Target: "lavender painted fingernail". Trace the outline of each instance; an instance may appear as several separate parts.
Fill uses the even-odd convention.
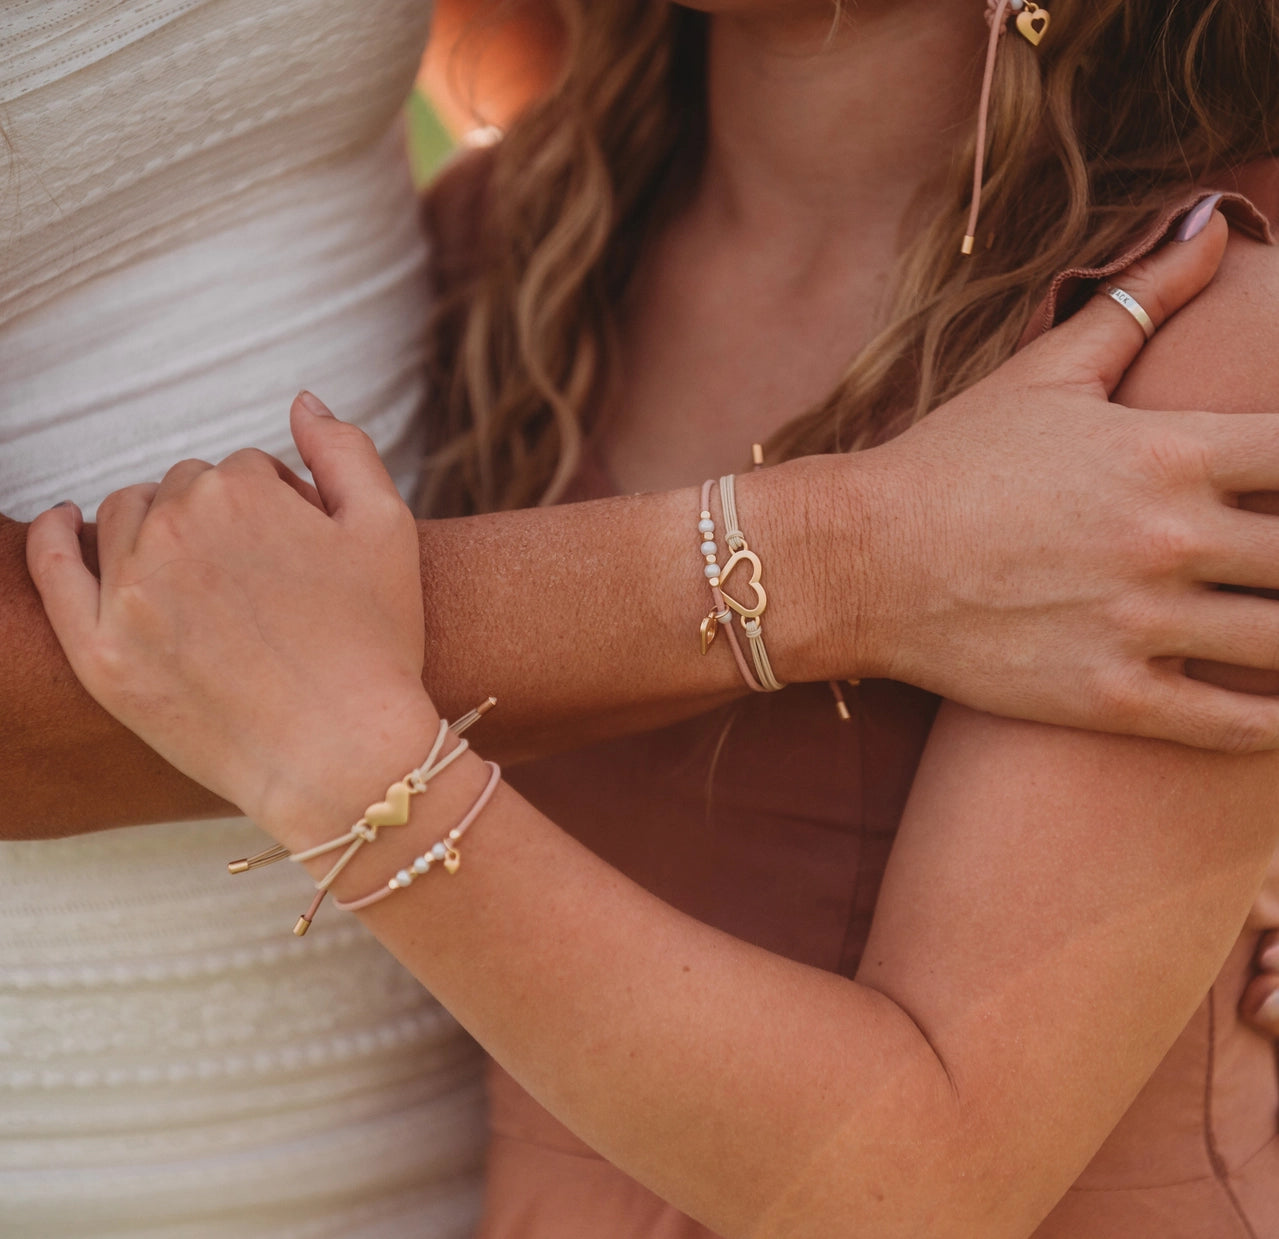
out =
[[[71,506],[72,501],[68,501],[64,500],[57,503],[53,505],[53,509],[57,510],[55,509]]]
[[[1223,195],[1219,191],[1205,199],[1193,208],[1184,218],[1174,237],[1177,242],[1189,241],[1201,233],[1208,223]]]

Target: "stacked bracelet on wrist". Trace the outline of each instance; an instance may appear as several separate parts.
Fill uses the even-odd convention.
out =
[[[383,886],[367,895],[348,902],[335,901],[335,905],[340,911],[356,912],[368,907],[413,884],[415,880],[428,874],[436,863],[442,863],[447,873],[455,874],[460,866],[461,858],[456,846],[469,827],[487,805],[496,790],[502,774],[496,763],[488,762],[490,777],[474,803],[457,825],[452,828],[445,837],[398,872]]]
[[[703,483],[698,530],[705,575],[712,593],[713,608],[701,622],[701,651],[707,653],[721,626],[725,629],[735,661],[745,683],[755,692],[774,692],[784,687],[774,675],[763,640],[761,620],[767,606],[767,596],[762,583],[762,566],[758,555],[752,551],[737,524],[734,475],[719,478],[719,490],[729,557],[722,566],[718,562],[718,547],[709,505],[713,481]],[[751,566],[749,584],[754,594],[754,601],[749,606],[729,594],[725,587],[726,579],[742,562]],[[753,672],[747,662],[732,626],[734,612],[741,618],[753,665]]]
[[[700,649],[705,655],[722,627],[726,627],[731,650],[743,680],[754,692],[773,692],[785,687],[774,674],[763,639],[762,618],[767,605],[767,596],[762,584],[762,568],[758,555],[751,550],[737,524],[734,475],[719,478],[719,490],[729,557],[723,565],[719,564],[714,522],[710,508],[710,498],[714,483],[708,480],[702,486],[700,515],[697,527],[705,575],[712,592],[713,607],[700,624]],[[749,583],[754,592],[754,603],[748,607],[727,593],[723,583],[742,561],[753,568]],[[832,679],[829,684],[840,720],[850,721],[852,717],[840,683]],[[741,616],[743,633],[746,637],[753,667],[749,666],[731,625],[734,612]],[[764,464],[761,444],[752,444],[752,458],[756,470]],[[856,689],[860,680],[850,679],[845,682]]]
[[[292,932],[299,937],[305,934],[330,888],[366,843],[377,842],[381,828],[405,825],[409,819],[412,798],[425,792],[433,779],[442,773],[468,749],[468,741],[462,740],[450,753],[440,756],[449,733],[459,736],[497,704],[492,697],[450,725],[444,719],[424,763],[388,788],[384,799],[369,806],[353,826],[332,840],[295,854],[279,845],[249,858],[228,863],[229,873],[243,873],[287,858],[299,864],[342,849],[341,854],[329,872],[316,884],[316,894],[309,908],[298,919]],[[418,872],[425,873],[436,858],[436,848],[449,873],[455,872],[461,860],[453,846],[490,799],[501,776],[497,766],[489,762],[491,774],[488,784],[467,816],[449,833],[449,842],[439,844],[415,863],[424,865]],[[412,878],[398,886],[396,880],[367,899],[336,905],[343,910],[357,910],[412,882]],[[397,879],[410,871],[401,871]]]

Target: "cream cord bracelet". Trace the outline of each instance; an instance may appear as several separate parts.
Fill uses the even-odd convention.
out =
[[[450,876],[458,871],[461,861],[456,845],[470,826],[488,804],[498,787],[501,777],[501,770],[496,763],[487,762],[490,772],[489,778],[473,805],[445,837],[396,873],[386,884],[369,894],[348,902],[335,901],[335,907],[344,912],[358,912],[413,884],[416,878],[426,875],[435,863],[441,863]]]
[[[332,885],[365,844],[375,842],[382,827],[405,825],[409,819],[411,798],[426,791],[432,779],[444,771],[468,749],[469,743],[464,739],[444,757],[439,756],[449,733],[460,735],[496,705],[496,699],[491,697],[478,707],[451,724],[442,719],[435,739],[424,762],[388,788],[384,799],[369,806],[361,817],[348,831],[327,842],[293,855],[279,845],[254,856],[228,863],[228,871],[233,874],[243,873],[287,858],[296,863],[302,863],[343,848],[342,854],[330,870],[316,885],[316,894],[307,910],[298,919],[292,932],[298,936],[304,935]]]
[[[704,571],[712,594],[713,608],[701,622],[701,653],[706,654],[721,628],[725,630],[733,656],[743,680],[752,691],[759,692],[767,691],[755,678],[747,662],[732,626],[733,611],[729,608],[721,589],[721,569],[718,563],[718,547],[715,541],[715,527],[709,508],[711,488],[715,484],[709,480],[703,484],[701,495],[701,508],[698,530],[701,541],[700,549],[705,561]]]
[[[768,602],[761,581],[761,565],[758,557],[749,547],[738,525],[735,501],[735,477],[731,474],[720,478],[721,507],[726,527],[724,536],[731,554],[721,575],[721,580],[731,572],[738,562],[745,561],[750,563],[753,570],[750,582],[757,595],[755,606],[748,608],[724,594],[725,602],[742,616],[742,627],[750,647],[758,681],[766,691],[779,691],[784,687],[774,675],[764,644],[762,633],[762,616]]]
[[[709,504],[713,481],[703,483],[698,531],[702,539],[700,548],[705,561],[704,571],[716,606],[701,622],[701,650],[706,654],[720,627],[725,628],[738,669],[748,687],[757,692],[775,692],[784,687],[773,673],[763,641],[760,619],[767,607],[767,597],[761,581],[762,567],[758,556],[750,548],[737,523],[733,474],[719,479],[721,507],[726,527],[725,538],[730,554],[726,562],[720,566]],[[742,561],[751,566],[750,585],[755,595],[754,603],[748,606],[728,594],[724,587],[726,579]],[[754,666],[752,674],[732,626],[733,612],[740,616]]]
[[[701,652],[705,655],[720,629],[725,626],[733,656],[743,680],[753,692],[779,691],[783,686],[773,672],[763,640],[761,620],[768,601],[760,579],[761,569],[758,556],[751,552],[737,523],[734,476],[728,475],[719,480],[721,507],[726,528],[724,536],[731,556],[723,566],[719,565],[714,521],[710,509],[710,495],[715,482],[708,480],[702,486],[700,519],[697,526],[705,574],[712,592],[714,607],[701,622]],[[724,593],[724,579],[743,559],[752,565],[751,585],[756,593],[755,607],[747,608]],[[829,684],[840,720],[850,721],[852,717],[840,683],[832,679]],[[748,642],[755,673],[748,664],[731,624],[735,609],[742,617],[742,627]],[[752,445],[752,458],[756,470],[764,464],[762,447],[757,443]],[[851,679],[846,682],[855,689],[861,681]]]

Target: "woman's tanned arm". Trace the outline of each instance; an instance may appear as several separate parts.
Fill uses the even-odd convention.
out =
[[[72,672],[53,633],[26,567],[26,525],[0,516],[0,787],[4,791],[0,822],[0,838],[49,837],[148,821],[206,817],[233,810],[211,793],[178,773],[88,696]]]
[[[698,623],[710,600],[696,553],[697,491],[691,490],[462,520],[419,523],[423,587],[429,599],[425,673],[446,712],[456,716],[492,693],[502,706],[484,721],[486,749],[507,762],[583,744],[613,732],[641,730],[704,710],[745,691],[725,648],[698,657]],[[0,837],[52,837],[138,823],[208,817],[231,808],[172,769],[86,695],[65,660],[28,573],[25,560],[26,524],[5,520],[0,526],[0,781],[6,792]],[[808,530],[820,527],[784,517],[787,469],[743,481],[759,526],[769,529],[775,556],[768,582],[776,601],[775,650],[787,652],[779,664],[797,677],[814,678],[825,652],[815,648],[815,627],[806,624],[814,565]],[[851,577],[868,576],[848,553],[844,564]],[[869,509],[847,515],[859,526],[869,525]],[[844,614],[850,634],[856,625],[852,604]],[[869,477],[861,501],[869,503]]]
[[[1204,591],[1202,582],[1279,585],[1279,523],[1235,510],[1233,490],[1279,490],[1279,417],[1133,412],[1105,402],[1141,344],[1141,333],[1121,309],[1104,300],[1079,314],[896,440],[866,453],[802,459],[738,479],[738,511],[766,569],[768,641],[774,668],[782,681],[885,677],[911,682],[991,713],[1245,751],[1279,744],[1279,701],[1240,695],[1151,669],[1151,656],[1182,651],[1244,666],[1279,667],[1279,607],[1267,600]],[[685,490],[418,525],[427,620],[424,679],[444,713],[456,715],[492,693],[502,704],[485,722],[484,750],[507,762],[675,720],[745,692],[723,641],[699,658],[697,627],[710,602],[697,549],[698,491]],[[58,653],[21,560],[22,528],[8,525],[0,574],[0,779],[7,793],[2,832],[9,837],[67,834],[135,822],[206,816],[222,807],[162,764],[85,697]],[[1198,242],[1169,247],[1125,273],[1125,285],[1161,319],[1204,287],[1225,247],[1225,224],[1219,217]],[[369,451],[362,432],[339,423],[312,444],[320,456]]]

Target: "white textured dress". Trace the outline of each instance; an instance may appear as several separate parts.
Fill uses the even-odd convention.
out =
[[[286,410],[294,391],[307,385],[375,436],[398,478],[413,477],[425,310],[423,258],[396,120],[426,37],[430,4],[408,0],[0,0],[0,511],[24,519],[61,498],[79,501],[89,514],[111,488],[151,478],[185,455],[216,459],[247,443],[289,456]],[[469,1234],[476,1214],[482,1121],[477,1053],[450,1018],[353,922],[329,910],[302,941],[288,931],[310,893],[304,875],[287,864],[232,880],[223,864],[260,846],[262,836],[245,820],[138,828],[54,842],[0,844],[0,1234],[6,1239],[451,1239]]]

